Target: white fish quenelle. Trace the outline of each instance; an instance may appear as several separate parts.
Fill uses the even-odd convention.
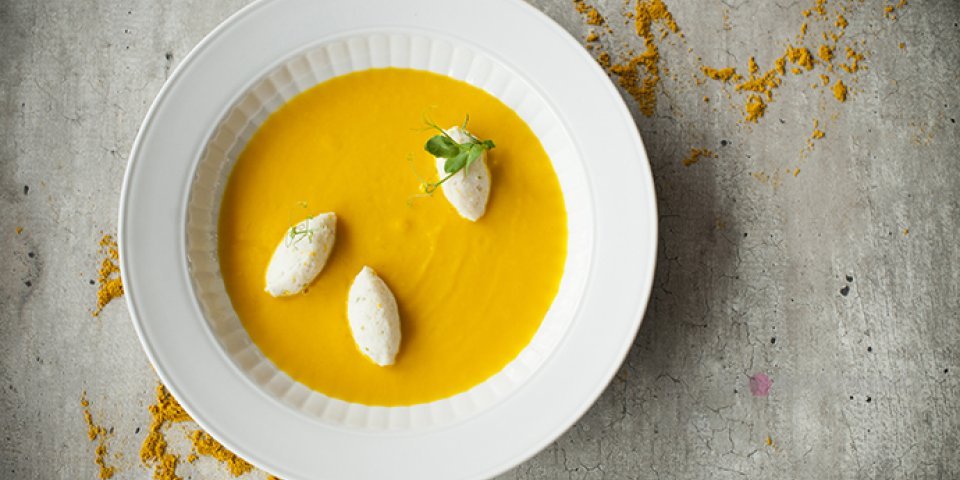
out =
[[[265,291],[275,297],[297,294],[310,284],[323,269],[335,242],[336,230],[336,215],[332,213],[324,213],[306,219],[287,230],[273,254],[267,269]]]
[[[360,351],[379,366],[393,365],[401,340],[400,321],[396,299],[389,288],[372,268],[364,266],[354,280],[348,293],[347,315],[353,337]]]
[[[491,183],[489,170],[486,164],[486,151],[484,151],[477,160],[472,163],[468,170],[462,170],[449,179],[441,187],[446,198],[454,207],[460,216],[474,222],[484,215],[489,196]],[[462,144],[471,141],[470,137],[456,125],[444,131],[455,141]],[[435,158],[439,177],[444,179],[447,175],[444,169],[446,158]]]

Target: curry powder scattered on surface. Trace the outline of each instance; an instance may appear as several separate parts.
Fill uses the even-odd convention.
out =
[[[98,282],[97,305],[93,312],[93,316],[98,316],[106,306],[115,299],[120,297],[125,293],[120,275],[118,246],[116,241],[111,234],[104,234],[99,243],[99,253],[103,255],[98,272]]]
[[[153,468],[153,480],[184,480],[176,472],[181,456],[170,451],[166,435],[167,431],[172,424],[193,421],[189,415],[162,384],[156,386],[156,402],[148,408],[151,415],[151,423],[140,449],[140,459],[143,464]],[[209,456],[224,464],[233,476],[238,476],[253,470],[253,466],[228,450],[202,430],[194,430],[189,437],[194,450],[185,459],[190,463],[196,461],[199,455]]]
[[[191,441],[196,452],[201,455],[209,456],[226,465],[232,476],[237,477],[253,470],[253,466],[227,449],[205,432],[198,430],[191,435]]]
[[[804,68],[809,71],[812,70],[816,62],[811,53],[806,47],[793,47],[792,45],[788,45],[785,54],[786,59],[792,63]]]
[[[835,23],[835,26],[841,29],[845,29],[848,25],[848,22],[842,13],[837,15],[837,19]]]
[[[708,78],[726,83],[732,79],[736,79],[738,76],[735,68],[730,67],[718,69],[706,66],[702,66],[702,71]]]
[[[834,96],[837,100],[841,102],[845,102],[847,97],[847,88],[845,84],[844,84],[842,80],[838,80],[832,89]]]
[[[605,20],[595,7],[587,4],[582,0],[574,0],[574,4],[578,12],[584,15],[588,24],[597,26],[605,24]]]
[[[832,60],[833,56],[833,52],[832,48],[827,45],[821,45],[818,50],[818,57],[824,62],[828,63]]]
[[[660,38],[670,33],[681,35],[680,30],[673,17],[662,0],[639,0],[634,11],[634,23],[636,34],[644,40],[645,51],[631,58],[624,62],[613,65],[608,69],[617,77],[618,84],[634,98],[643,114],[651,117],[655,112],[657,100],[656,93],[656,88],[660,81],[660,56],[656,38],[653,33],[652,28],[656,22],[664,28]]]
[[[608,52],[601,52],[597,58],[597,62],[605,69],[610,69],[611,65],[611,58]]]
[[[165,432],[172,424],[191,420],[190,417],[162,384],[158,384],[156,388],[156,403],[148,408],[152,418],[145,438],[141,446],[140,459],[144,465],[153,467],[153,480],[183,480],[176,473],[176,469],[179,462],[179,456],[169,452]]]
[[[106,480],[112,478],[116,471],[114,466],[108,466],[105,461],[108,454],[106,444],[106,440],[109,433],[105,427],[95,424],[89,409],[89,402],[86,397],[86,392],[82,392],[80,404],[83,408],[83,413],[87,428],[88,439],[92,442],[96,441],[97,445],[95,449],[95,462],[99,469],[97,477],[101,480]]]
[[[755,94],[750,96],[745,106],[745,120],[749,122],[757,123],[758,119],[762,117],[765,113],[766,105],[760,96]]]
[[[811,10],[821,16],[826,16],[826,11],[824,7],[826,3],[826,0],[815,0],[815,7]]]
[[[691,148],[690,152],[687,158],[684,159],[682,163],[686,168],[694,164],[698,163],[701,158],[711,158],[716,157],[715,153],[707,149]]]
[[[819,129],[819,120],[814,119],[813,132],[811,133],[810,142],[812,148],[812,141],[814,140],[823,138],[825,135],[825,133]]]
[[[907,0],[899,0],[898,4],[893,5],[889,5],[884,8],[884,16],[891,20],[896,20],[897,17],[895,13],[897,9],[899,9],[903,7],[907,4]]]
[[[848,62],[839,66],[848,73],[855,73],[860,70],[860,61],[864,60],[864,56],[856,51],[849,47],[845,47],[845,54]]]
[[[751,56],[750,63],[750,76],[751,77],[734,86],[736,91],[746,91],[766,94],[767,100],[772,100],[773,96],[773,91],[780,85],[781,81],[778,75],[782,67],[782,63],[777,63],[775,67],[761,76],[755,75],[759,69]]]

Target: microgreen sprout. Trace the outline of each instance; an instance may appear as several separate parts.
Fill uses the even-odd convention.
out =
[[[429,195],[433,193],[445,182],[462,170],[469,171],[470,166],[486,151],[495,147],[493,140],[480,140],[466,130],[470,115],[467,115],[460,129],[463,134],[468,137],[466,142],[460,143],[455,140],[442,128],[425,116],[424,121],[430,129],[435,130],[440,133],[432,137],[426,142],[424,149],[435,157],[446,159],[443,170],[447,175],[435,182],[421,181],[420,189],[422,193]]]

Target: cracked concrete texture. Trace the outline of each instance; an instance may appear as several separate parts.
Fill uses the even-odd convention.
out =
[[[647,118],[629,101],[649,154],[657,184],[661,222],[659,265],[651,304],[631,354],[601,399],[572,429],[534,458],[502,476],[506,479],[763,478],[960,478],[960,249],[960,176],[956,174],[960,107],[960,4],[949,0],[912,3],[897,11],[896,22],[883,17],[883,4],[849,2],[847,37],[863,43],[868,69],[857,75],[848,101],[842,105],[808,87],[809,80],[784,82],[759,125],[743,124],[740,98],[714,81],[694,80],[699,56],[706,65],[745,67],[749,55],[768,66],[797,32],[805,2],[666,2],[686,38],[660,41],[663,73],[657,114]],[[86,389],[96,421],[116,428],[107,445],[119,479],[148,477],[136,459],[156,378],[141,350],[121,301],[91,319],[100,232],[115,232],[119,188],[131,142],[147,108],[170,71],[199,39],[246,1],[27,2],[0,1],[0,264],[8,272],[0,284],[0,479],[94,478],[96,471],[78,400]],[[623,20],[622,1],[594,2],[615,31],[603,40],[612,53],[644,47]],[[569,1],[531,1],[580,40],[590,31]],[[748,379],[760,371],[774,379],[769,397],[752,396]],[[826,134],[804,158],[799,153],[810,134],[813,117],[822,120]],[[693,147],[710,149],[718,155],[685,168],[681,161]],[[223,468],[201,461],[195,473],[205,478],[228,478]]]

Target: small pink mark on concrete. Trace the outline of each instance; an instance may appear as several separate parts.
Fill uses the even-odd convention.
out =
[[[769,396],[768,395],[773,383],[772,379],[764,373],[758,373],[750,377],[749,382],[749,387],[751,392],[754,396],[763,397]]]

